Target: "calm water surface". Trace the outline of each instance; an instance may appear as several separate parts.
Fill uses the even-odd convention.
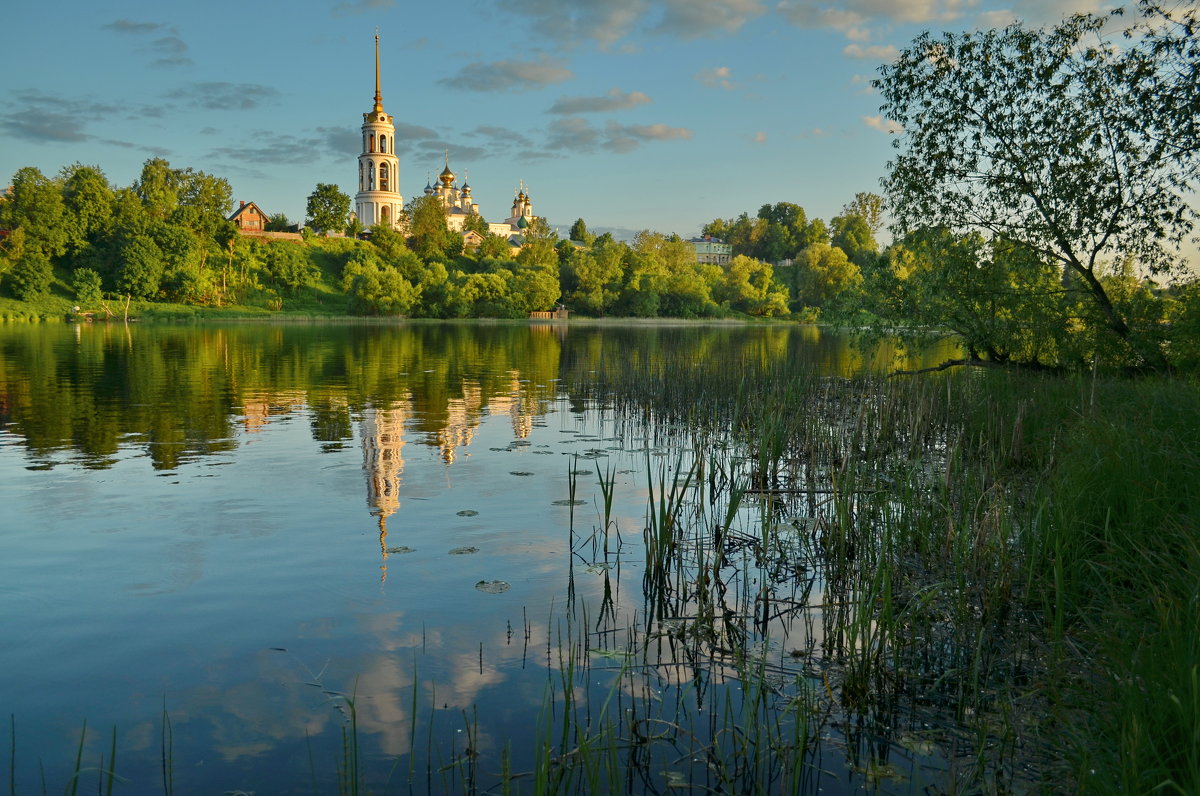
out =
[[[417,324],[409,326],[0,326],[0,609],[2,616],[0,711],[14,717],[17,792],[41,791],[42,767],[50,793],[65,787],[85,720],[88,728],[83,766],[97,766],[117,732],[118,792],[163,792],[163,739],[168,740],[176,793],[335,791],[352,694],[364,779],[377,791],[434,792],[494,787],[506,746],[513,771],[531,769],[535,734],[555,708],[546,703],[564,676],[564,648],[583,638],[604,652],[608,642],[571,627],[634,627],[644,619],[640,543],[653,469],[690,455],[695,443],[685,428],[653,427],[581,396],[573,386],[587,374],[669,354],[744,368],[804,366],[836,378],[891,364],[891,357],[865,361],[842,340],[799,327]],[[646,672],[645,692],[702,712],[705,689],[739,688],[721,665],[679,676],[669,651],[658,650],[659,670]],[[613,478],[614,557],[600,563],[585,541],[602,523],[599,472]],[[862,788],[831,739],[814,783],[829,792]],[[603,703],[615,667],[595,666],[575,686]],[[787,638],[770,640],[775,659],[786,658]]]

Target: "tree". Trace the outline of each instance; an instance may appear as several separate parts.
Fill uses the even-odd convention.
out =
[[[581,242],[589,246],[594,242],[595,236],[588,231],[587,226],[582,218],[578,218],[572,225],[569,231],[569,240]]]
[[[796,301],[802,306],[821,307],[841,298],[862,284],[863,278],[860,269],[852,263],[841,249],[827,244],[815,244],[800,252],[796,262]]]
[[[283,212],[271,215],[265,227],[265,231],[280,232],[287,232],[293,224]]]
[[[1153,273],[1169,273],[1176,261],[1172,253],[1190,232],[1195,215],[1186,198],[1200,170],[1200,148],[1196,147],[1195,96],[1179,86],[1196,75],[1197,48],[1179,42],[1194,37],[1196,11],[1187,12],[1191,25],[1178,34],[1149,8],[1142,29],[1151,35],[1129,38],[1123,48],[1106,33],[1107,17],[1078,14],[1049,29],[1029,29],[1015,24],[1000,30],[920,36],[874,81],[884,100],[883,113],[905,129],[894,143],[899,151],[883,184],[900,233],[930,226],[961,234],[977,231],[988,237],[1009,241],[1065,269],[1082,288],[1094,308],[1085,323],[1099,322],[1102,330],[1129,345],[1130,363],[1164,367],[1164,350],[1151,338],[1136,334],[1102,282],[1104,263],[1131,257]]]
[[[232,188],[226,179],[188,168],[176,171],[180,205],[194,211],[187,216],[188,220],[187,225],[200,234],[211,237],[217,228],[224,222],[232,205]]]
[[[757,259],[767,262],[774,263],[791,257],[796,252],[796,243],[790,227],[779,223],[768,221],[766,230],[756,248]]]
[[[800,251],[815,244],[822,243],[826,244],[830,243],[830,233],[828,227],[822,219],[813,218],[806,226],[798,241]]]
[[[488,224],[482,216],[476,213],[470,213],[464,221],[463,231],[474,231],[482,236],[488,234],[489,231]]]
[[[945,330],[952,330],[971,358],[985,357],[994,362],[1050,363],[1081,355],[1071,349],[1068,332],[1072,316],[1080,311],[1070,292],[1063,290],[1054,267],[1031,251],[1006,240],[989,243],[979,232],[956,234],[944,229],[926,229],[911,233],[888,249],[888,276],[877,279],[870,292],[876,314],[892,323],[918,323],[922,336],[942,336]]]
[[[319,269],[313,264],[304,248],[300,245],[287,241],[277,241],[268,244],[265,259],[265,272],[274,284],[287,289],[294,295],[307,283],[319,275]]]
[[[81,307],[98,307],[102,298],[102,283],[100,275],[95,270],[88,268],[80,268],[75,270],[72,277],[72,288],[78,303]]]
[[[11,230],[19,228],[24,230],[24,244],[27,249],[36,249],[47,258],[55,258],[65,253],[72,236],[67,217],[61,188],[58,183],[45,177],[36,167],[25,167],[18,170],[12,178],[11,194],[0,205],[0,227]]]
[[[884,198],[876,194],[867,192],[858,192],[850,203],[844,206],[842,216],[856,215],[862,218],[873,236],[878,234],[883,225]]]
[[[87,245],[89,238],[103,234],[111,221],[115,199],[113,190],[100,168],[76,163],[63,169],[60,175],[64,205],[71,229],[71,247],[73,255],[79,252]]]
[[[145,161],[138,179],[134,184],[133,189],[142,202],[149,215],[154,218],[161,219],[167,218],[179,204],[181,183],[179,173],[172,169],[168,161],[162,158],[154,158]]]
[[[131,239],[122,247],[117,278],[117,286],[120,292],[139,298],[151,298],[158,292],[163,274],[163,254],[152,238],[145,236],[139,236]]]
[[[476,253],[479,258],[499,258],[508,257],[510,253],[511,247],[507,238],[503,236],[491,233],[487,233],[484,237]]]
[[[409,231],[411,247],[422,259],[444,258],[451,247],[451,237],[459,237],[447,229],[447,210],[440,198],[432,195],[422,195],[411,200],[406,209],[409,217]]]
[[[13,295],[24,301],[33,301],[48,295],[53,281],[53,269],[50,261],[42,251],[37,249],[27,249],[7,275],[7,280],[11,282]]]
[[[787,292],[776,284],[773,267],[761,261],[738,255],[729,262],[713,292],[714,299],[732,309],[752,315],[761,316],[785,315],[788,311]]]
[[[803,228],[806,223],[806,215],[803,208],[793,203],[787,202],[781,202],[774,205],[766,204],[760,207],[756,217],[783,226],[794,232]]]
[[[368,251],[365,255],[347,263],[343,272],[343,288],[348,294],[351,312],[368,315],[403,315],[408,313],[416,303],[420,292],[396,269],[379,261],[378,257]]]
[[[591,249],[577,252],[569,263],[571,274],[572,288],[565,298],[572,310],[598,315],[607,314],[615,304],[619,296],[624,272],[624,260],[627,249],[624,245],[616,242],[595,243]]]
[[[372,227],[370,231],[370,241],[385,263],[392,264],[405,254],[409,253],[404,236],[389,225],[380,224]]]
[[[843,250],[850,260],[861,268],[868,268],[874,265],[878,252],[878,244],[873,236],[869,223],[865,217],[854,211],[832,218],[832,245]]]
[[[324,233],[335,231],[340,232],[345,229],[350,211],[350,197],[341,191],[336,184],[319,183],[308,197],[306,206],[307,224]]]

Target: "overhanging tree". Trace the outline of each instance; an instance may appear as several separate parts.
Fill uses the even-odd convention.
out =
[[[1165,361],[1155,330],[1132,328],[1127,315],[1105,288],[1103,277],[1108,264],[1131,257],[1152,274],[1170,273],[1178,263],[1177,248],[1191,231],[1195,213],[1186,200],[1197,179],[1197,149],[1194,145],[1196,103],[1186,91],[1163,89],[1195,73],[1196,47],[1166,45],[1191,35],[1161,12],[1146,5],[1143,18],[1128,38],[1110,36],[1107,16],[1076,15],[1049,29],[1028,29],[1016,24],[1000,30],[920,36],[874,81],[884,100],[883,113],[903,127],[884,187],[899,232],[934,226],[962,234],[979,231],[991,238],[1010,241],[1064,268],[1095,308],[1094,318],[1124,345],[1132,362],[1160,367]]]

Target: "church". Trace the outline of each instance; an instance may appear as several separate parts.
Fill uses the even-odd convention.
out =
[[[399,189],[400,165],[395,150],[395,132],[394,117],[388,115],[383,107],[380,74],[379,37],[375,35],[375,91],[372,111],[363,114],[361,153],[358,157],[358,190],[354,200],[354,214],[365,229],[381,224],[402,231],[404,201]],[[465,177],[460,187],[457,183],[457,176],[450,168],[447,150],[444,168],[438,178],[436,186],[427,183],[423,193],[439,199],[447,210],[447,225],[450,230],[462,234],[470,217],[480,215],[479,205],[473,201],[472,190]],[[508,217],[502,222],[487,223],[489,233],[504,237],[521,236],[535,219],[526,186],[522,182],[519,186]]]

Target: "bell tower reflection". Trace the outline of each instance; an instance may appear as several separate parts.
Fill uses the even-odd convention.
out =
[[[390,408],[372,408],[367,410],[361,423],[361,434],[364,460],[363,467],[368,489],[367,502],[373,516],[378,518],[381,555],[381,581],[387,578],[387,518],[396,512],[400,505],[399,495],[401,478],[404,466],[403,456],[405,423],[411,413],[411,401],[407,398],[401,405]]]

